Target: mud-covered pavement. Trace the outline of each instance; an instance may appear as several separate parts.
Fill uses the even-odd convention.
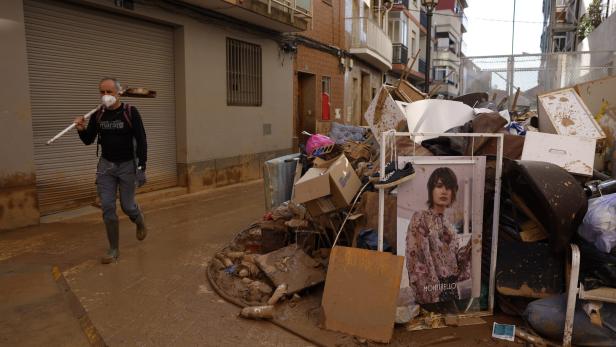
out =
[[[269,323],[243,320],[237,317],[239,309],[218,297],[210,288],[205,275],[205,267],[211,256],[243,228],[261,216],[264,210],[262,183],[258,182],[198,194],[188,195],[142,204],[149,227],[148,238],[141,243],[136,240],[133,226],[127,218],[121,217],[120,260],[116,264],[102,265],[98,262],[107,245],[103,224],[98,213],[59,223],[46,224],[0,234],[0,345],[88,346],[89,342],[74,311],[78,311],[53,280],[51,269],[54,265],[60,268],[70,287],[100,336],[110,346],[308,346],[307,342]]]
[[[60,222],[0,233],[0,346],[88,346],[99,337],[109,346],[310,346],[308,342],[268,322],[251,321],[238,318],[239,308],[222,300],[210,287],[205,274],[206,265],[210,258],[240,231],[262,216],[264,209],[262,181],[207,192],[142,203],[149,229],[148,238],[142,242],[136,241],[134,227],[121,213],[120,261],[111,265],[100,265],[99,258],[106,250],[107,244],[103,224],[98,213]],[[419,346],[444,336],[455,336],[456,340],[438,346],[477,346],[498,344],[490,338],[491,319],[486,325],[397,334],[398,339],[391,344],[398,346]],[[59,280],[54,280],[52,266],[57,266],[64,276]],[[345,345],[362,344],[350,337]],[[62,279],[68,284],[65,289],[61,284]],[[313,327],[315,335],[323,332]]]

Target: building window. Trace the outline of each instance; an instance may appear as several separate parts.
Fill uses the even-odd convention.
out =
[[[437,66],[435,67],[434,68],[434,80],[437,81],[445,81],[446,78],[448,74],[448,70],[447,66]]]
[[[437,43],[436,50],[441,51],[449,51],[456,55],[459,53],[458,40],[448,32],[436,32]]]
[[[411,44],[411,54],[414,56],[417,50],[417,45],[416,47],[417,41],[417,35],[415,31],[412,31]]]
[[[227,105],[232,106],[261,106],[262,102],[262,59],[261,46],[229,38],[228,37],[226,42],[227,58]]]
[[[460,1],[455,1],[454,9],[454,13],[458,14],[458,13],[462,12],[462,7],[459,2]]]
[[[398,43],[408,47],[408,20],[405,15],[400,18],[394,18],[389,20],[389,28],[388,33],[392,43]]]
[[[553,51],[554,52],[565,52],[566,50],[566,35],[555,35],[553,39],[554,40]]]

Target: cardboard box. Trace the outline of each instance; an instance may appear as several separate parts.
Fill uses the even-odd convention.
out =
[[[331,164],[328,168],[312,168],[307,171],[305,175],[296,182],[295,187],[294,202],[304,204],[313,217],[347,207],[351,204],[352,200],[361,187],[361,182],[347,158],[342,154],[338,159]]]
[[[574,136],[583,137],[596,140],[597,146],[596,151],[600,153],[605,145],[606,136],[583,101],[573,88],[566,88],[561,90],[539,95],[538,96],[538,107],[539,129],[541,132],[568,136]]]
[[[348,159],[343,155],[326,170],[330,177],[330,184],[334,205],[339,208],[343,208],[349,206],[352,202],[352,200],[361,187],[361,182],[360,180]]]
[[[310,201],[304,204],[309,213],[312,217],[316,217],[324,214],[333,212],[337,209],[330,197],[324,197],[314,200]]]
[[[316,157],[313,162],[313,167],[318,168],[323,168],[327,169],[328,168],[335,162],[340,158],[338,157],[328,160],[326,160]]]
[[[524,148],[521,159],[526,160],[549,162],[562,167],[570,173],[585,176],[592,176],[595,156],[595,152],[596,140],[582,137],[556,135],[544,133],[528,132],[525,138]]]
[[[326,169],[322,168],[310,168],[295,184],[295,188],[293,201],[297,203],[305,203],[309,201],[317,199],[324,196],[330,195],[329,175],[326,175]]]

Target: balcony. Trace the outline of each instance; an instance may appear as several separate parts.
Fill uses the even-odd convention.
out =
[[[395,0],[393,1],[394,5],[403,5],[407,10],[409,7],[409,0]]]
[[[566,23],[567,7],[567,5],[558,5],[556,6],[555,17],[556,23],[560,23],[561,24]]]
[[[461,31],[462,33],[466,33],[467,32],[468,24],[468,20],[464,12],[462,12],[461,15]]]
[[[423,26],[424,29],[427,29],[428,23],[427,19],[427,15],[425,11],[421,10],[420,15],[420,25]]]
[[[349,42],[350,53],[355,55],[369,63],[384,72],[390,70],[392,67],[393,46],[391,41],[384,31],[376,22],[371,19],[362,17],[356,18],[347,18],[346,23],[347,33],[351,34]]]
[[[307,30],[312,19],[313,12],[312,3],[313,0],[183,0],[185,3],[218,12],[227,16],[234,18],[259,26],[279,32],[295,32]]]
[[[395,64],[407,64],[408,58],[408,49],[405,45],[397,43],[392,45],[393,47],[393,52],[392,63]]]

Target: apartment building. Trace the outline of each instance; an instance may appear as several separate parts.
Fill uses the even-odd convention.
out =
[[[463,34],[467,31],[468,23],[464,10],[468,5],[466,0],[440,0],[433,16],[434,30],[436,42],[432,62],[432,74],[434,82],[441,81],[441,84],[436,93],[445,97],[453,97],[458,96],[459,92],[460,70],[460,62],[464,45],[463,40]]]
[[[392,42],[393,48],[392,68],[387,77],[387,82],[392,83],[401,76],[408,62],[420,51],[418,58],[410,68],[407,80],[419,88],[423,88],[425,80],[426,64],[426,53],[427,17],[425,11],[422,9],[420,0],[395,0],[389,15],[388,35]]]
[[[580,21],[587,13],[588,9],[593,0],[543,0],[544,28],[541,40],[541,49],[543,53],[547,53],[570,52],[578,50],[589,50],[582,47],[578,47],[584,38],[579,36],[577,32]],[[612,0],[600,0],[601,12],[601,17],[605,22],[616,10],[616,1]],[[603,48],[601,43],[597,42],[596,47],[586,47],[593,50],[612,49],[607,47]]]
[[[345,18],[344,23],[345,45],[348,55],[344,60],[345,72],[345,96],[344,100],[345,108],[341,117],[344,123],[359,125],[365,125],[364,114],[373,98],[384,80],[384,76],[392,67],[392,43],[387,34],[388,17],[392,2],[379,0],[345,0]]]
[[[384,74],[392,68],[392,44],[386,32],[390,5],[380,1],[350,0],[319,0],[313,4],[313,25],[303,32],[285,35],[289,45],[297,49],[294,64],[294,111],[294,147],[303,141],[302,132],[328,134],[333,122],[358,125],[365,124],[363,116],[376,92],[382,83]]]
[[[0,128],[0,229],[9,229],[38,223],[40,216],[88,205],[95,201],[96,146],[85,147],[72,131],[48,147],[46,141],[71,123],[75,116],[84,114],[99,104],[98,82],[102,76],[116,76],[126,86],[148,88],[157,92],[157,98],[124,99],[141,110],[148,138],[148,182],[142,191],[179,187],[188,191],[195,191],[260,178],[263,161],[291,152],[293,138],[294,76],[293,48],[286,43],[283,33],[303,31],[311,27],[312,0],[297,0],[291,3],[280,0],[196,0],[174,1],[83,0],[79,1],[5,0],[0,2],[0,46],[11,48],[0,50],[0,73],[7,87],[0,90],[0,101],[3,124]]]

